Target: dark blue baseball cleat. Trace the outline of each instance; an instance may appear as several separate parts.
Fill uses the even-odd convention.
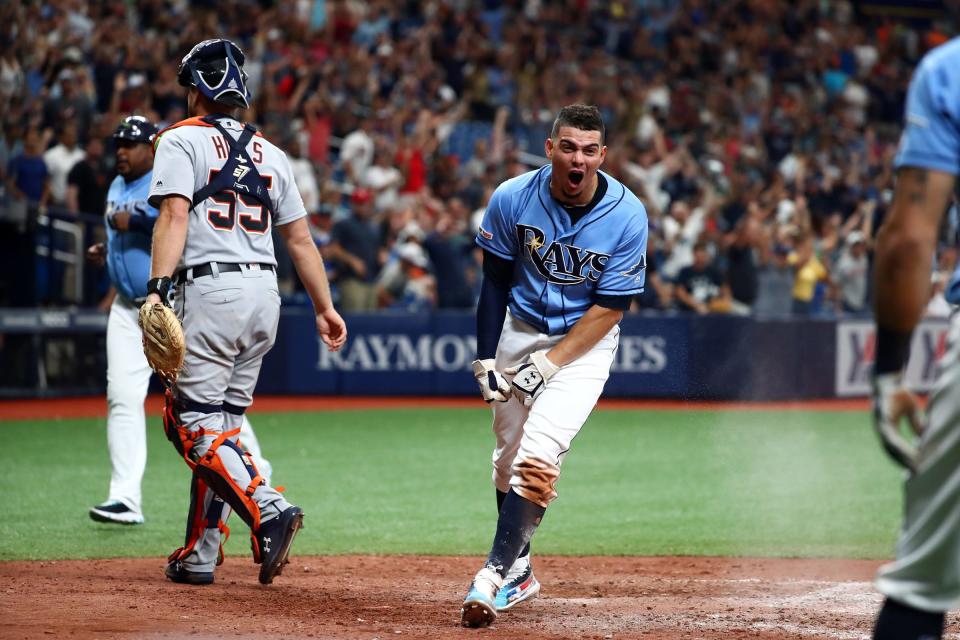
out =
[[[176,583],[196,585],[208,585],[214,582],[214,572],[192,571],[184,567],[182,563],[176,559],[168,563],[165,572],[167,578]]]
[[[259,546],[261,567],[259,577],[259,581],[263,584],[271,584],[274,578],[282,572],[283,567],[288,561],[288,554],[294,538],[302,526],[303,512],[299,507],[291,506],[275,518],[261,525],[256,535],[256,542]]]

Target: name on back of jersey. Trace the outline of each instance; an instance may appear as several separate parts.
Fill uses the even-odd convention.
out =
[[[519,246],[524,247],[524,252],[528,255],[539,274],[549,282],[560,285],[577,285],[587,280],[597,282],[610,255],[569,244],[563,244],[555,240],[547,244],[545,232],[534,225],[517,224],[516,229]]]

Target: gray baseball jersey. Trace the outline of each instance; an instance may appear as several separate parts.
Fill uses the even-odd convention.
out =
[[[276,217],[271,221],[268,211],[256,200],[231,192],[215,194],[192,208],[188,224],[187,239],[178,269],[195,266],[213,261],[228,263],[263,263],[276,265],[270,224],[284,225],[307,215],[286,154],[260,135],[255,135],[245,148],[267,184]],[[148,202],[159,208],[162,196],[180,195],[192,200],[194,194],[207,185],[228,160],[230,146],[217,129],[196,117],[175,124],[161,133],[155,145],[155,163]],[[235,140],[239,138],[244,126],[235,120],[225,117],[219,122]]]

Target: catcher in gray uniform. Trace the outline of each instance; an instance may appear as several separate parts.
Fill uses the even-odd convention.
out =
[[[164,421],[167,434],[193,471],[193,478],[185,544],[171,555],[165,575],[176,583],[212,584],[215,566],[222,560],[221,543],[230,510],[236,511],[251,530],[254,561],[261,564],[259,581],[267,585],[283,570],[293,540],[302,523],[303,513],[264,480],[249,457],[237,444],[243,413],[250,404],[263,358],[275,342],[280,304],[271,227],[276,225],[315,308],[318,335],[332,352],[344,345],[347,333],[344,321],[334,309],[322,261],[309,232],[305,209],[286,156],[252,127],[234,118],[235,111],[249,107],[243,51],[231,41],[216,39],[200,42],[181,60],[177,81],[188,88],[187,107],[191,117],[166,129],[157,138],[149,202],[160,210],[153,237],[147,304],[172,303],[183,325],[186,355],[175,385],[168,393]]]

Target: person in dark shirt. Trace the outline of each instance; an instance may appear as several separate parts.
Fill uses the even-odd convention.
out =
[[[706,243],[698,242],[694,248],[694,261],[692,265],[683,268],[679,273],[676,281],[675,294],[681,309],[693,311],[700,315],[714,312],[724,312],[729,311],[731,298],[729,286],[718,269],[712,265]]]
[[[371,219],[373,214],[373,194],[366,188],[356,188],[351,197],[352,216],[336,223],[333,228],[329,248],[329,254],[338,264],[339,277],[337,283],[341,298],[340,307],[346,311],[369,311],[375,309],[377,305],[375,281],[379,271],[380,235]]]
[[[461,200],[453,197],[449,202],[449,209],[443,213],[434,231],[426,237],[423,243],[434,269],[437,285],[438,307],[443,308],[471,308],[474,302],[470,283],[472,279],[468,271],[468,264],[474,244],[473,238],[465,235],[466,223],[469,213]]]
[[[758,267],[755,252],[759,242],[761,233],[760,224],[753,216],[749,214],[740,219],[734,232],[730,235],[731,243],[727,251],[727,280],[729,284],[733,300],[743,306],[744,314],[756,301],[758,290]]]
[[[106,200],[107,186],[107,177],[102,168],[102,162],[104,150],[103,141],[97,137],[91,137],[85,146],[85,155],[84,159],[76,163],[67,175],[67,189],[66,200],[67,208],[71,211],[92,214],[102,211]]]
[[[45,205],[49,197],[49,174],[42,155],[42,138],[38,129],[32,128],[25,134],[23,152],[11,159],[7,169],[8,191],[15,200],[26,200],[30,202]]]
[[[49,187],[49,174],[42,156],[43,147],[41,133],[33,126],[25,133],[23,151],[11,159],[7,168],[6,181],[10,202],[7,208],[7,216],[0,221],[0,269],[6,274],[16,274],[16,277],[3,278],[0,284],[0,303],[4,306],[34,306],[37,300],[35,284],[41,264],[34,254],[37,240],[36,231],[36,208],[45,206],[50,196]],[[43,276],[47,273],[43,262]]]
[[[90,101],[81,91],[81,84],[84,78],[71,68],[64,68],[58,76],[58,82],[60,86],[60,94],[55,98],[49,98],[44,106],[44,126],[51,129],[59,127],[68,122],[76,125],[81,141],[85,141],[88,132],[93,118],[93,106]],[[80,73],[85,74],[85,70]]]

